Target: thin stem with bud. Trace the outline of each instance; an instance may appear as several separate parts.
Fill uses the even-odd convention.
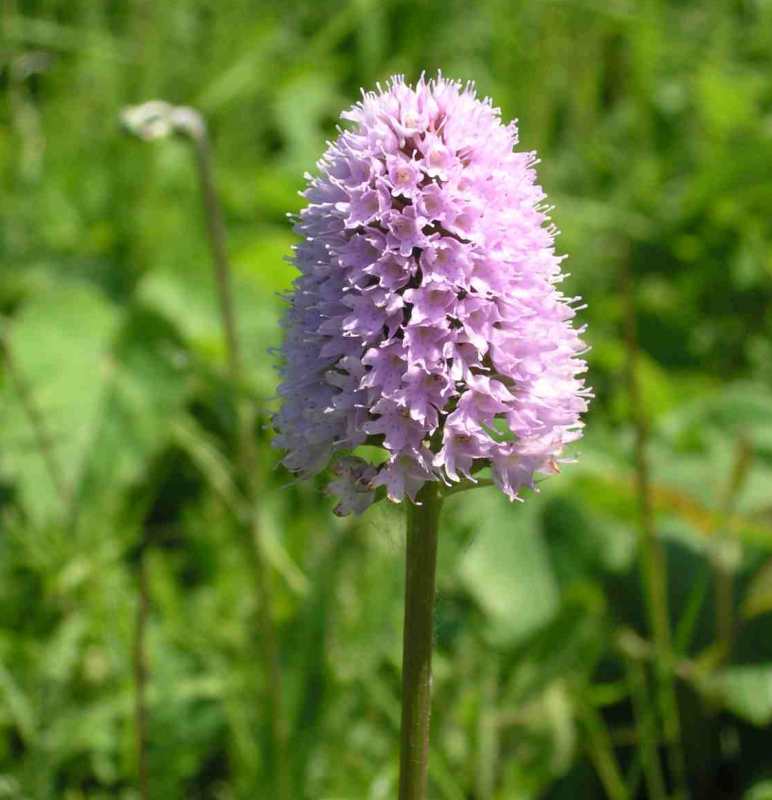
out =
[[[255,417],[254,405],[245,395],[240,343],[232,289],[232,272],[228,256],[224,220],[213,177],[211,149],[205,120],[197,110],[189,107],[176,107],[162,101],[151,101],[142,105],[126,109],[122,116],[123,125],[138,138],[150,140],[177,134],[186,138],[193,144],[216,285],[221,321],[226,347],[226,358],[237,418],[237,460],[249,509],[248,524],[252,545],[251,549],[257,595],[263,665],[265,673],[267,706],[271,728],[271,760],[274,765],[275,788],[277,800],[289,800],[289,771],[287,757],[288,734],[282,702],[282,684],[277,637],[271,609],[270,575],[265,563],[262,549],[260,523],[260,464],[253,436]]]

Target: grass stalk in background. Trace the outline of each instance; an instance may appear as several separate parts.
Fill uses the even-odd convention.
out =
[[[637,737],[647,794],[651,800],[664,800],[667,796],[657,749],[658,736],[656,714],[649,701],[646,683],[646,673],[639,653],[637,653],[636,637],[623,634],[620,638],[620,649],[625,660],[628,683],[638,737]]]
[[[254,439],[255,405],[244,393],[244,378],[238,329],[232,289],[232,271],[228,256],[224,220],[214,183],[211,148],[205,120],[199,112],[190,107],[174,107],[161,101],[152,101],[124,111],[123,122],[130,131],[144,139],[152,139],[174,133],[184,136],[193,144],[215,279],[220,316],[226,348],[227,364],[237,423],[237,465],[248,508],[248,518],[245,523],[252,543],[251,549],[257,596],[258,621],[261,635],[260,644],[266,683],[265,694],[271,729],[271,751],[268,763],[273,765],[276,800],[289,800],[288,734],[282,698],[282,683],[277,636],[272,611],[270,577],[263,555],[260,525],[260,465]]]
[[[134,704],[135,722],[134,727],[138,788],[141,800],[150,800],[149,782],[148,749],[148,719],[146,703],[146,690],[148,674],[148,667],[146,647],[146,634],[149,603],[145,557],[145,543],[143,540],[138,553],[137,568],[138,586],[133,648],[133,664]]]
[[[586,736],[585,746],[607,796],[611,800],[629,800],[630,795],[616,757],[610,735],[602,715],[589,703],[584,703],[581,708],[581,720]]]
[[[721,660],[725,661],[730,659],[734,638],[734,577],[735,565],[734,550],[736,543],[731,537],[731,528],[730,519],[732,514],[752,461],[752,449],[747,441],[741,438],[736,443],[732,469],[721,504],[720,519],[722,530],[718,531],[713,563],[715,578],[716,635]]]
[[[205,122],[197,112],[185,109],[189,114],[189,135],[194,144],[199,178],[212,257],[223,329],[227,350],[228,365],[235,401],[238,429],[238,459],[250,510],[249,530],[253,545],[253,557],[264,665],[266,676],[272,735],[272,762],[275,766],[277,799],[289,800],[289,777],[287,759],[287,733],[282,700],[282,683],[276,632],[271,610],[270,576],[265,564],[262,549],[260,526],[260,467],[253,434],[255,419],[254,405],[244,394],[244,385],[240,346],[232,292],[231,268],[228,259],[222,211],[214,187],[211,153]]]
[[[639,510],[641,576],[650,628],[656,654],[655,665],[657,699],[667,751],[669,771],[674,785],[676,797],[683,798],[687,796],[686,771],[674,678],[671,667],[673,661],[668,602],[667,564],[664,550],[655,530],[652,492],[648,456],[649,426],[639,382],[639,352],[637,336],[637,318],[634,281],[628,245],[622,255],[622,296],[625,322],[624,341],[626,352],[626,377],[631,419],[634,429],[634,459],[635,481]]]
[[[407,531],[403,650],[401,745],[399,800],[425,800],[428,771],[431,700],[431,661],[433,638],[433,615],[439,518],[442,502],[436,483],[429,482],[422,489],[415,504],[408,502],[406,507]]]

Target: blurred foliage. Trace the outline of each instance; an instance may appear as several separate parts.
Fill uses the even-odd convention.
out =
[[[772,387],[772,5],[769,1],[561,0],[408,3],[403,0],[287,1],[7,0],[0,7],[0,303],[4,345],[0,368],[0,798],[137,798],[133,656],[140,556],[148,577],[148,724],[151,797],[264,798],[270,765],[250,546],[233,520],[239,491],[232,469],[236,430],[192,156],[182,140],[143,145],[122,135],[117,122],[122,106],[155,97],[199,107],[210,122],[234,265],[238,314],[264,478],[261,509],[290,729],[293,798],[390,798],[395,795],[402,609],[402,523],[398,510],[377,506],[358,521],[337,521],[318,485],[298,485],[276,467],[267,429],[275,382],[266,348],[278,342],[282,292],[292,281],[286,212],[298,210],[302,175],[319,156],[340,112],[365,87],[399,70],[414,79],[422,70],[473,80],[520,124],[523,147],[536,149],[572,275],[566,286],[586,299],[592,383],[597,394],[577,463],[514,507],[488,489],[448,500],[440,556],[430,796],[447,800],[645,796],[644,763],[653,675],[637,551],[638,522],[620,274],[627,259],[635,279],[641,353],[639,375],[647,415],[656,527],[666,550],[679,705],[691,796],[759,799],[772,796]],[[728,612],[733,634],[729,656],[717,649],[716,630]],[[729,582],[729,610],[716,606],[721,579]]]

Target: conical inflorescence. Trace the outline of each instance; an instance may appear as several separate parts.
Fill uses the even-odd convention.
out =
[[[285,467],[306,478],[331,465],[334,476],[328,489],[340,499],[336,513],[362,512],[382,485],[393,501],[413,498],[426,481],[458,482],[489,466],[494,483],[512,499],[539,474],[554,472],[566,444],[579,438],[590,393],[583,381],[585,346],[573,324],[576,299],[565,298],[557,288],[563,278],[541,187],[536,183],[534,152],[516,152],[517,125],[504,125],[490,101],[477,99],[473,86],[438,78],[411,86],[396,76],[385,89],[367,94],[341,117],[352,124],[328,148],[303,194],[307,201],[294,226],[301,238],[293,260],[300,271],[286,312],[276,444],[286,451]],[[373,463],[352,452],[365,443],[385,449],[385,460]]]

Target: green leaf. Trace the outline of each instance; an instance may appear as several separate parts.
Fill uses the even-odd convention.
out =
[[[764,780],[753,785],[743,796],[743,800],[772,800],[772,780]]]
[[[514,441],[517,437],[509,428],[505,420],[498,419],[494,419],[492,427],[482,424],[482,428],[490,437],[494,441],[498,443]]]
[[[494,497],[495,503],[486,503],[493,513],[480,513],[480,502],[468,504],[475,510],[479,530],[469,549],[459,562],[459,573],[462,583],[487,615],[490,623],[489,634],[495,642],[512,644],[518,642],[551,620],[558,608],[558,590],[540,528],[537,522],[538,500],[531,497],[524,503],[509,509],[510,513],[501,513],[502,498]]]
[[[758,99],[765,86],[760,76],[751,72],[728,71],[717,68],[713,63],[706,63],[696,76],[695,94],[698,100],[698,110],[706,125],[712,133],[722,136],[750,125],[758,119]]]
[[[568,585],[573,581],[590,579],[601,571],[622,573],[629,569],[634,558],[636,542],[633,530],[613,516],[596,512],[584,497],[561,488],[557,493],[550,492],[546,499],[543,517],[543,528],[556,574],[561,584]]]
[[[6,708],[8,716],[12,718],[21,734],[24,741],[31,741],[34,736],[37,723],[32,705],[26,695],[18,685],[13,676],[4,666],[0,663],[0,700]]]
[[[760,568],[751,581],[745,596],[742,608],[743,615],[748,619],[765,613],[772,612],[772,558]]]
[[[0,427],[5,433],[0,458],[0,473],[17,486],[20,503],[30,518],[40,523],[67,510],[64,495],[71,495],[81,478],[88,453],[99,423],[101,407],[114,364],[110,356],[110,347],[120,319],[120,313],[95,290],[80,286],[63,286],[57,290],[34,295],[14,318],[6,339],[12,356],[12,372],[7,369],[4,384],[0,389]],[[49,445],[41,444],[40,428]],[[57,491],[57,479],[64,491]]]
[[[202,428],[193,416],[184,413],[172,422],[171,433],[175,443],[187,454],[206,480],[208,484],[238,518],[242,521],[246,519],[247,511],[244,499],[235,482],[230,463],[220,449],[214,437]]]
[[[279,344],[281,332],[279,321],[285,305],[276,293],[289,288],[295,270],[281,258],[290,254],[290,235],[263,231],[259,242],[242,245],[233,270],[233,299],[245,378],[262,396],[273,392],[275,384],[273,360],[268,351]],[[147,274],[141,282],[138,291],[141,301],[174,324],[191,349],[207,360],[225,366],[226,356],[223,328],[214,281],[209,264],[205,263],[184,273],[170,268],[156,270]]]
[[[607,625],[605,599],[601,591],[594,585],[587,584],[576,587],[565,594],[559,613],[541,630],[529,639],[523,650],[523,657],[511,673],[509,680],[512,702],[518,705],[543,691],[556,680],[569,679],[575,686],[587,682],[603,652],[607,639]]]
[[[742,718],[758,726],[764,726],[772,722],[772,664],[729,667],[709,679],[706,687],[709,693],[721,701],[726,708]]]
[[[117,337],[113,350],[113,368],[103,404],[100,426],[95,436],[89,462],[87,491],[94,500],[96,495],[116,499],[122,491],[144,478],[150,462],[172,439],[172,424],[187,397],[186,371],[182,365],[186,356],[174,338],[173,329],[161,318],[149,312],[134,312],[128,316]]]

